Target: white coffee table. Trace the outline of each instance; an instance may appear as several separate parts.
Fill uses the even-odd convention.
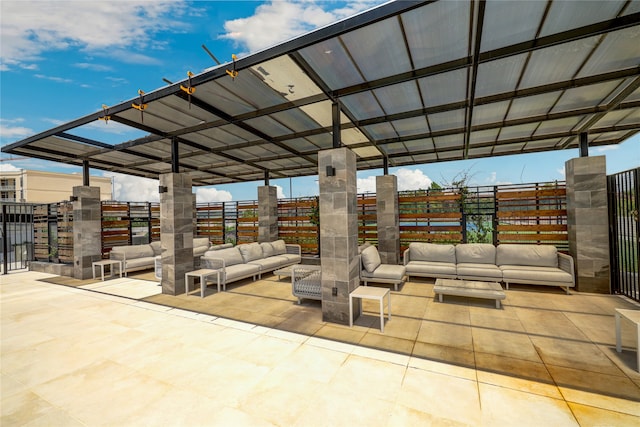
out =
[[[383,302],[385,295],[387,298],[388,320],[391,320],[391,311],[390,288],[384,288],[359,286],[349,294],[349,315],[350,327],[353,327],[353,307],[352,303],[354,298],[378,300],[379,301],[380,321],[380,329],[383,334],[384,332],[384,317]],[[362,301],[360,307],[360,316],[362,313]]]
[[[621,318],[624,318],[632,322],[636,326],[637,336],[637,349],[636,347],[637,355],[637,369],[640,373],[640,310],[620,309],[615,309],[615,317],[616,339],[616,350],[619,354],[622,350],[621,325]]]
[[[185,273],[185,293],[188,294],[189,290],[190,278],[193,278],[195,283],[195,278],[199,276],[200,282],[201,294],[201,298],[204,298],[204,294],[206,287],[206,283],[207,277],[215,274],[217,281],[217,291],[220,292],[220,286],[221,288],[220,279],[220,270],[216,269],[201,269]]]
[[[498,310],[501,306],[501,300],[505,300],[506,296],[500,284],[496,282],[491,282],[473,281],[454,279],[436,279],[434,287],[434,293],[439,297],[439,302],[443,302],[443,295],[461,296],[485,299],[491,299],[495,300],[496,307]]]
[[[108,260],[103,260],[92,262],[92,269],[93,279],[97,278],[96,277],[95,270],[96,267],[100,267],[101,275],[101,280],[104,281],[104,272],[105,266],[109,266],[110,278],[114,276],[113,266],[117,265],[120,277],[122,279],[122,261],[116,260],[106,259]]]

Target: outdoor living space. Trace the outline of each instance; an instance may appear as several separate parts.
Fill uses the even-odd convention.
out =
[[[615,308],[638,309],[637,304],[621,296],[572,292],[568,295],[558,288],[515,286],[508,290],[501,309],[496,310],[493,301],[448,296],[442,304],[434,298],[432,279],[410,280],[392,295],[392,317],[380,333],[377,302],[363,301],[363,314],[352,327],[322,321],[320,301],[306,300],[298,306],[289,281],[270,274],[257,281],[238,281],[219,294],[214,286],[207,287],[204,299],[197,288],[188,295],[155,295],[139,298],[136,293],[157,285],[149,273],[127,278],[131,296],[121,294],[120,277],[102,282],[28,272],[9,275],[2,285],[3,315],[3,416],[14,421],[14,405],[24,410],[37,402],[43,412],[48,389],[74,383],[84,390],[110,370],[134,372],[137,380],[116,389],[143,397],[149,407],[161,410],[163,401],[179,391],[182,400],[195,399],[197,411],[207,414],[204,401],[219,396],[220,379],[192,381],[200,375],[206,378],[218,371],[215,360],[224,360],[224,370],[249,370],[229,381],[233,385],[215,406],[249,414],[247,424],[310,425],[319,423],[311,416],[336,405],[327,422],[340,420],[348,413],[363,414],[370,425],[455,421],[468,424],[627,425],[636,425],[640,416],[640,373],[636,370],[635,329],[623,322],[623,352],[615,352]],[[84,354],[77,366],[51,366],[60,355],[56,342],[77,337]],[[77,408],[89,397],[70,394],[57,407]],[[65,326],[62,319],[57,320],[53,331],[46,331],[47,316],[73,316],[73,326]],[[126,418],[127,422],[161,416],[138,407],[138,418]],[[350,402],[345,408],[333,397],[342,396]],[[160,336],[165,349],[161,351],[152,341]],[[298,399],[293,397],[309,392],[318,398]],[[92,334],[81,332],[85,322],[90,322]],[[83,372],[97,366],[88,379],[82,379]],[[87,410],[76,419],[91,421]],[[384,395],[370,395],[371,390],[385,391]],[[66,308],[64,315],[57,308],[58,302]],[[121,340],[111,348],[108,341]],[[372,402],[383,406],[373,410]]]

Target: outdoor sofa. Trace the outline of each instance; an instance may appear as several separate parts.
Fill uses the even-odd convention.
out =
[[[568,294],[570,288],[575,287],[574,261],[571,256],[558,252],[554,245],[502,244],[495,246],[491,244],[473,243],[453,245],[412,242],[402,256],[407,276],[415,276],[497,282],[504,282],[508,290],[510,283],[555,286],[563,287]]]
[[[401,265],[387,264],[383,264],[376,246],[366,243],[358,247],[359,257],[359,277],[365,287],[370,282],[392,284],[394,285],[394,290],[398,291],[398,285],[402,284],[406,279],[406,267]]]
[[[220,283],[225,291],[227,283],[250,277],[254,280],[263,273],[270,272],[291,265],[301,263],[301,246],[294,244],[287,244],[282,240],[270,242],[242,244],[234,247],[207,251],[201,258],[201,268],[220,270]]]
[[[123,271],[126,275],[127,272],[156,268],[156,257],[161,256],[161,241],[156,241],[149,244],[120,246],[113,247],[109,254],[110,259],[122,261]],[[198,260],[210,247],[210,243],[208,238],[193,238],[193,250],[194,262]]]

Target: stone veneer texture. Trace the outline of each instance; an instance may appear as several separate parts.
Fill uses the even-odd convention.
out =
[[[356,154],[348,148],[337,148],[320,152],[318,158],[320,195],[319,199],[322,281],[322,302],[323,320],[341,324],[349,324],[349,293],[359,286],[359,269],[357,251],[357,199],[356,176]],[[335,176],[327,176],[326,170],[327,166],[335,167]],[[359,300],[355,300],[354,307],[355,317],[359,312]],[[332,294],[333,288],[337,288],[337,297]]]
[[[397,193],[397,177],[393,175],[386,175],[382,176],[376,176],[376,195],[377,217],[378,249],[383,264],[399,264],[400,241],[399,228],[399,209]]]
[[[192,181],[190,175],[179,173],[169,173],[160,175],[160,186],[167,186],[167,192],[160,194],[160,218],[162,257],[162,294],[177,295],[185,293],[185,273],[194,270],[193,247],[193,208]]]
[[[606,160],[604,156],[573,158],[565,163],[566,176],[569,250],[576,264],[576,288],[582,292],[610,293],[610,272],[607,187],[606,170]]]
[[[73,187],[72,193],[78,200],[73,202],[73,219],[74,255],[73,274],[74,278],[82,280],[92,278],[92,263],[101,259],[101,212],[100,191],[100,187],[80,186]]]
[[[278,210],[277,187],[273,186],[262,186],[258,188],[258,219],[259,223],[258,236],[258,242],[270,242],[278,239]]]

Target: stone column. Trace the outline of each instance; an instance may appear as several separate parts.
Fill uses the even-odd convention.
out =
[[[162,258],[162,294],[177,295],[185,293],[185,282],[184,277],[186,272],[193,271],[194,266],[193,251],[193,209],[192,180],[188,174],[178,173],[168,173],[160,175],[160,186],[166,187],[167,191],[160,194],[160,219]]]
[[[258,238],[258,242],[269,242],[278,240],[278,214],[277,187],[267,185],[258,187],[258,219],[259,223]]]
[[[357,213],[356,166],[356,154],[347,148],[337,148],[319,152],[318,157],[320,195],[319,200],[321,255],[322,279],[322,301],[323,321],[349,325],[349,293],[359,286],[359,268],[357,254],[358,234]],[[354,305],[354,317],[359,315],[359,299]],[[328,175],[327,166],[332,168]]]
[[[400,255],[399,214],[399,210],[397,190],[397,177],[393,175],[376,176],[376,198],[377,220],[378,246],[378,250],[383,264],[399,264]]]
[[[610,293],[610,271],[607,192],[606,165],[605,156],[575,158],[565,162],[567,194],[567,206],[569,249],[576,266],[576,289],[583,292]]]
[[[101,212],[100,191],[100,187],[81,186],[77,186],[72,188],[72,195],[78,199],[73,202],[73,231],[74,259],[73,274],[74,278],[83,280],[92,278],[92,262],[101,260],[102,255],[101,240]]]

